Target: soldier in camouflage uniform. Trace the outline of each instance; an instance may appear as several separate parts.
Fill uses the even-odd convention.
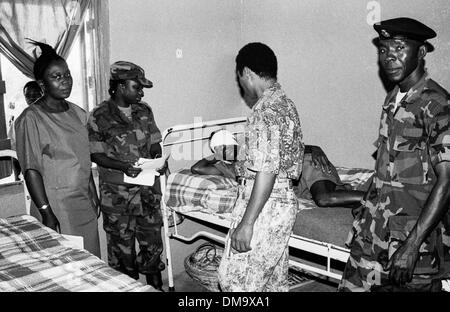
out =
[[[238,166],[238,175],[244,177],[240,189],[240,194],[232,215],[234,220],[229,233],[224,254],[219,267],[219,280],[222,291],[288,291],[288,242],[294,224],[298,206],[298,202],[292,187],[292,179],[298,179],[301,172],[304,147],[302,141],[302,135],[298,113],[294,104],[286,95],[276,79],[277,71],[276,56],[270,48],[260,43],[250,43],[241,49],[236,59],[236,72],[239,83],[246,92],[260,98],[252,108],[252,113],[249,117],[245,133],[246,139],[240,151],[245,157],[240,157],[242,166]]]
[[[151,108],[140,100],[143,96],[143,87],[152,88],[152,82],[146,79],[142,68],[132,63],[120,61],[111,66],[110,94],[111,98],[101,103],[91,112],[88,124],[88,128],[92,159],[98,164],[101,199],[101,210],[103,214],[103,225],[107,236],[108,254],[108,262],[110,266],[136,279],[140,278],[139,273],[145,274],[148,283],[156,288],[161,289],[162,285],[161,272],[165,267],[160,258],[163,248],[161,233],[162,217],[160,208],[161,192],[158,177],[153,186],[146,186],[129,184],[124,182],[124,174],[131,177],[136,177],[141,169],[132,166],[140,158],[154,158],[161,155],[161,134],[155,122]],[[139,244],[140,251],[136,257],[135,242],[136,238]]]
[[[388,94],[382,110],[377,150],[376,171],[372,184],[363,201],[364,209],[355,221],[350,236],[349,246],[351,251],[339,288],[342,291],[433,291],[442,289],[440,279],[446,274],[442,263],[442,238],[438,225],[447,211],[450,203],[450,132],[449,128],[450,114],[450,95],[441,87],[427,76],[424,66],[424,56],[433,49],[426,40],[435,36],[435,32],[420,22],[407,18],[397,18],[375,24],[374,28],[379,34],[379,60],[381,68],[389,81],[395,84],[394,89]]]

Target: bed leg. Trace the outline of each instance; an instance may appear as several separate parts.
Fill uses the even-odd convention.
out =
[[[168,288],[170,292],[175,291],[174,284],[172,267],[172,263],[170,243],[170,236],[168,223],[168,219],[169,213],[166,208],[164,198],[166,182],[165,180],[166,176],[163,174],[161,177],[161,187],[162,193],[161,206],[163,221],[164,234],[165,244],[166,262],[168,278]]]
[[[329,244],[327,244],[327,272],[331,272],[331,257],[330,259],[331,245]]]

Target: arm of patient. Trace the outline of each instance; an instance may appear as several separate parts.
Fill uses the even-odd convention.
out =
[[[331,181],[327,180],[316,181],[310,188],[310,191],[313,199],[317,206],[322,207],[341,207],[356,208],[360,206],[362,200],[365,193],[362,191],[352,190],[348,190],[340,189],[336,190],[336,184]]]
[[[223,175],[223,173],[213,165],[219,161],[213,158],[203,158],[192,166],[191,168],[191,172],[195,174],[204,175]]]

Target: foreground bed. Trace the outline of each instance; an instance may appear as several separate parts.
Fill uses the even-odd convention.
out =
[[[67,291],[80,292],[99,292],[156,291],[150,286],[146,286],[123,274],[111,268],[104,262],[84,249],[73,248],[73,244],[61,235],[43,225],[34,217],[27,215],[0,218],[0,292],[27,292],[31,291],[46,292],[63,292]]]

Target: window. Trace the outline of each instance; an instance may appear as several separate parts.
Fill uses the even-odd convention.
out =
[[[71,94],[68,100],[81,107],[88,112],[93,109],[100,99],[105,99],[106,88],[105,69],[109,64],[109,57],[108,52],[103,49],[99,49],[100,45],[105,45],[105,34],[107,31],[107,12],[104,1],[92,1],[85,16],[69,54],[67,61],[73,77],[73,86]],[[0,52],[0,80],[5,81],[5,92],[2,103],[0,93],[0,109],[4,111],[4,116],[0,113],[0,140],[2,143],[0,148],[8,148],[5,139],[4,126],[8,134],[13,121],[18,117],[27,106],[23,94],[23,87],[30,79],[23,74],[6,58]],[[0,160],[0,178],[10,175],[10,171],[3,166]],[[103,15],[100,16],[101,11]]]

